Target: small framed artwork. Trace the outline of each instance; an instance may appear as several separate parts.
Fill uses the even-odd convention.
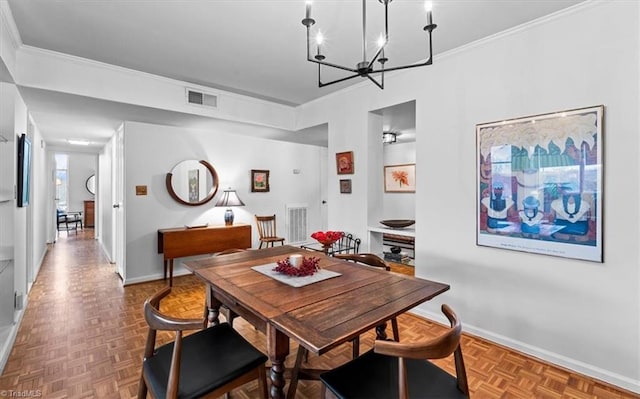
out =
[[[251,170],[251,192],[269,192],[269,170]]]
[[[351,179],[341,179],[340,182],[340,193],[349,194],[352,192],[352,183]]]
[[[400,165],[389,165],[384,167],[384,191],[391,193],[415,193],[416,175],[416,168],[415,164],[402,164]]]
[[[336,158],[337,174],[354,174],[354,156],[352,151],[347,151],[349,152],[344,152],[336,153]]]

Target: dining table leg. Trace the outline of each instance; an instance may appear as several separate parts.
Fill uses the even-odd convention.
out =
[[[384,322],[383,323],[379,325],[375,328],[376,332],[376,339],[379,340],[385,340],[387,339],[386,328],[387,324],[388,323]]]
[[[285,369],[285,360],[289,352],[289,337],[276,329],[274,325],[267,323],[267,350],[269,358],[272,364],[270,374],[271,385],[270,390],[270,398],[275,399],[284,399],[285,397],[284,391],[285,381],[284,375]]]
[[[216,325],[220,323],[219,318],[219,310],[222,303],[217,299],[215,298],[214,293],[210,285],[206,285],[206,306],[208,310],[207,323],[206,327],[210,327]]]

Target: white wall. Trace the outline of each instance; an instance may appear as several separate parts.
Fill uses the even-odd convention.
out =
[[[14,214],[14,267],[15,273],[14,277],[15,285],[15,291],[21,294],[26,294],[28,290],[27,273],[28,245],[28,207],[14,207]],[[17,142],[17,136],[27,132],[28,110],[20,94],[16,90],[14,98],[14,134]],[[33,191],[31,194],[29,207],[35,200]],[[32,248],[37,244],[31,243]],[[18,202],[13,202],[16,206]]]
[[[362,172],[374,163],[370,141],[379,137],[368,137],[368,111],[416,99],[416,153],[418,184],[416,195],[416,275],[449,283],[451,290],[415,310],[421,314],[443,320],[438,309],[441,303],[449,303],[458,312],[467,331],[640,393],[640,265],[639,194],[640,168],[636,151],[638,147],[639,13],[639,3],[626,1],[588,2],[558,14],[437,57],[433,66],[389,76],[382,92],[368,82],[301,106],[301,126],[320,123],[327,117],[329,125],[329,154],[350,149],[355,153],[354,195],[344,198],[331,189],[338,178],[329,165],[329,226],[346,223],[362,229],[370,222],[361,210],[376,202],[364,194],[367,182]],[[475,125],[479,123],[589,106],[605,104],[604,155],[604,264],[476,246]]]
[[[309,205],[310,231],[321,228],[320,203],[320,188],[322,184],[320,170],[321,157],[327,154],[319,147],[239,136],[220,131],[199,131],[173,127],[127,122],[124,129],[125,145],[125,170],[126,266],[126,284],[153,279],[161,278],[163,270],[162,256],[157,253],[157,230],[161,228],[177,227],[189,224],[224,224],[224,208],[213,207],[224,189],[230,186],[237,190],[239,196],[246,206],[234,208],[235,223],[252,224],[253,246],[258,247],[258,235],[252,215],[276,214],[278,234],[286,237],[285,220],[285,204],[305,203]],[[165,175],[179,162],[187,159],[208,160],[216,170],[220,180],[219,190],[214,200],[205,205],[193,207],[179,204],[170,197],[165,187]],[[250,169],[270,170],[270,193],[251,193],[250,188]],[[147,185],[148,196],[135,196],[136,185]],[[293,174],[293,169],[300,169],[301,174]],[[182,271],[176,268],[177,275]]]
[[[0,186],[0,201],[10,200],[7,202],[0,202],[0,246],[11,247],[14,245],[14,215],[16,204],[14,190],[16,175],[16,155],[17,151],[16,136],[14,125],[14,110],[15,96],[17,91],[14,85],[2,82],[0,82],[0,134],[8,140],[6,143],[0,143]]]
[[[415,210],[416,206],[415,197],[415,193],[383,193],[383,218],[380,220],[391,219],[415,219]],[[416,146],[415,142],[409,142],[407,143],[399,143],[383,145],[383,166],[406,164],[416,164]],[[421,178],[420,183],[425,185],[424,189],[433,193],[437,191],[433,187],[429,187],[428,182]]]
[[[113,206],[112,158],[114,139],[111,139],[104,148],[98,159],[98,170],[99,170],[96,206],[96,229],[95,231],[98,235],[103,250],[110,262],[115,262],[114,241],[112,204]]]
[[[28,273],[28,283],[32,283],[37,275],[47,250],[47,244],[49,235],[50,221],[52,218],[51,210],[53,209],[50,202],[52,197],[49,190],[53,180],[53,175],[49,172],[48,158],[45,145],[37,125],[32,124],[31,138],[32,144],[32,152],[31,201],[30,205],[31,209],[31,236],[27,239],[32,242],[31,248],[32,254],[30,258],[32,271]]]

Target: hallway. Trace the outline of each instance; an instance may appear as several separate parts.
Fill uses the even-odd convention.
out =
[[[62,233],[56,244],[51,245],[29,297],[29,302],[12,351],[0,380],[0,396],[40,396],[47,398],[132,398],[137,394],[140,366],[147,329],[141,310],[144,299],[164,285],[163,280],[123,287],[114,267],[103,255],[91,229],[86,229],[74,234]],[[462,344],[472,398],[585,398],[629,399],[640,397],[472,336],[464,335]],[[204,298],[204,287],[194,276],[175,278],[172,294],[162,302],[162,311],[186,317],[201,317]],[[402,315],[398,318],[402,340],[428,339],[442,330],[439,325],[411,315]],[[334,367],[348,360],[351,352],[350,345],[345,345],[320,357],[311,355],[309,361],[311,368]],[[243,320],[237,318],[233,325],[259,349],[266,353],[264,336]],[[319,382],[300,381],[297,399],[319,398]],[[254,382],[234,391],[233,398],[255,398],[258,384]],[[361,353],[372,345],[373,333],[366,333],[361,340]],[[293,364],[297,346],[293,342],[286,366]],[[452,373],[452,362],[445,360],[436,362]],[[169,333],[158,334],[158,342],[163,343],[170,339]]]

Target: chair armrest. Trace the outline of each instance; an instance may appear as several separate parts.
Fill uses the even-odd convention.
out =
[[[194,330],[202,329],[204,321],[203,319],[186,319],[178,318],[162,314],[149,303],[145,303],[144,313],[148,324],[152,329],[159,330],[173,331]]]
[[[442,304],[442,310],[449,320],[452,325],[444,333],[427,341],[416,343],[403,343],[392,341],[375,340],[374,345],[374,352],[381,354],[398,357],[418,359],[440,359],[448,356],[456,350],[459,346],[462,333],[462,326],[457,316],[447,304]]]
[[[157,330],[179,331],[188,330],[197,330],[202,328],[204,320],[202,319],[186,319],[178,318],[162,314],[158,309],[161,300],[171,292],[171,287],[167,286],[145,301],[144,306],[144,315],[147,322],[152,329]]]

